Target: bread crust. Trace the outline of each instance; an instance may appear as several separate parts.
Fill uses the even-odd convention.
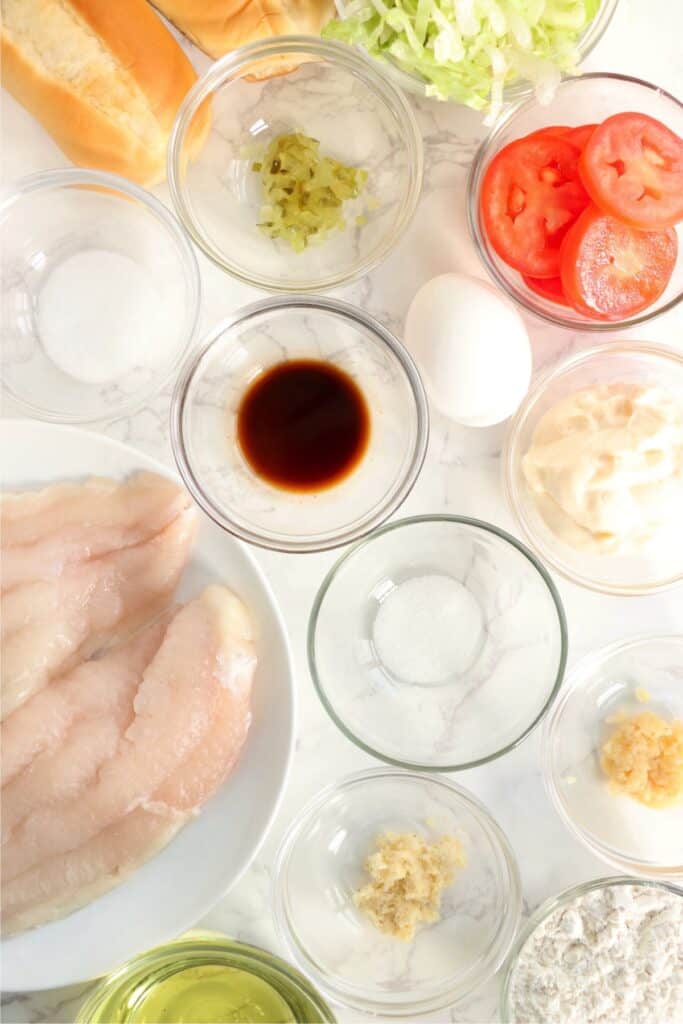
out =
[[[11,20],[5,19],[7,4],[3,1],[2,60],[2,83],[42,124],[73,163],[123,175],[143,185],[153,184],[165,178],[167,141],[178,107],[197,77],[190,62],[174,38],[144,0],[33,0],[36,12],[27,43],[23,24],[21,33],[13,33]],[[144,124],[135,122],[135,114],[118,106],[113,92],[108,106],[87,89],[88,65],[83,66],[83,81],[70,81],[39,62],[29,48],[42,30],[36,22],[51,6],[72,12],[95,36],[114,62],[113,69],[103,71],[98,83],[100,88],[107,74],[115,75],[144,100],[145,112]],[[208,110],[204,108],[202,116],[195,118],[190,149],[194,153],[202,143],[208,126]],[[57,51],[68,41],[48,39],[49,45]]]
[[[200,48],[215,59],[251,41],[286,34],[302,34],[319,35],[323,27],[334,14],[334,0],[151,0],[155,7]]]

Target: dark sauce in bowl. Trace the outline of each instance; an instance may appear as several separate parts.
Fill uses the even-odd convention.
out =
[[[357,466],[367,449],[370,431],[370,415],[364,395],[351,377],[332,363],[312,359],[286,361],[267,370],[255,379],[243,397],[237,413],[237,439],[247,463],[256,474],[274,486],[293,491],[312,492],[331,487],[346,478]]]

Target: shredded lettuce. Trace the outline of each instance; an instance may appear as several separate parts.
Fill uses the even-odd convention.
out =
[[[534,83],[539,100],[547,102],[563,74],[575,74],[578,70],[577,40],[598,11],[601,0],[349,0],[344,10],[344,19],[330,22],[323,33],[326,37],[361,46],[376,58],[391,61],[401,68],[424,79],[427,95],[442,99],[450,99],[487,112],[489,121],[496,117],[502,105],[504,85],[520,78]]]

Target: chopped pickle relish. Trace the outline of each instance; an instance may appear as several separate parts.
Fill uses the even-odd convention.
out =
[[[259,226],[264,233],[274,239],[282,239],[296,252],[301,252],[313,241],[322,241],[332,231],[346,227],[342,204],[361,195],[368,176],[365,170],[347,166],[331,157],[319,155],[319,141],[300,133],[282,134],[271,141],[261,159],[252,163],[252,170],[260,174],[263,188],[263,204],[261,208]],[[356,223],[363,223],[362,217],[357,217]]]

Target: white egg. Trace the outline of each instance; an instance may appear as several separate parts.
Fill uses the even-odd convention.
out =
[[[460,424],[479,427],[490,426],[506,419],[516,411],[529,387],[532,367],[531,347],[525,326],[518,312],[488,284],[476,278],[456,273],[450,273],[433,278],[418,291],[410,307],[405,325],[404,342],[416,361],[431,401],[441,413]]]

